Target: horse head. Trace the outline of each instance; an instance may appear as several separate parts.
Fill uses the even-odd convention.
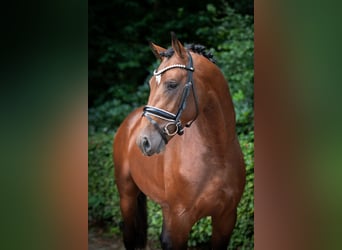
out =
[[[175,136],[184,134],[184,126],[189,127],[196,120],[199,111],[197,90],[194,84],[193,74],[195,70],[191,52],[185,48],[177,38],[175,34],[171,32],[171,38],[172,48],[166,49],[152,43],[150,45],[154,54],[161,62],[159,66],[154,72],[149,82],[150,88],[150,93],[147,105],[143,108],[143,114],[141,122],[141,129],[136,141],[143,154],[149,156],[164,151],[166,144]]]

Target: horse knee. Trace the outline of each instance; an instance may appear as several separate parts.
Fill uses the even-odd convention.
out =
[[[230,237],[235,226],[237,214],[235,209],[234,211],[228,214],[228,212],[225,216],[217,217],[212,217],[212,249],[217,250],[225,249],[226,250],[229,244],[230,238]]]
[[[172,245],[171,240],[168,233],[165,231],[164,226],[163,224],[162,234],[161,232],[160,239],[160,243],[163,250],[167,250],[172,249]]]
[[[160,242],[161,242],[161,246],[163,250],[186,250],[187,248],[187,241],[182,242],[174,241],[169,237],[161,235]]]
[[[161,248],[164,250],[170,250],[172,249],[172,245],[170,241],[166,239],[162,238],[160,240]]]
[[[161,246],[163,250],[186,250],[187,248],[187,236],[189,236],[185,233],[180,231],[172,232],[165,230],[164,229],[164,225],[163,228],[162,232],[160,236],[160,240]]]

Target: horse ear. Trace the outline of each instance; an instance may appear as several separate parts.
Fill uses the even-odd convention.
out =
[[[160,54],[162,52],[166,51],[166,49],[159,46],[151,42],[150,41],[150,46],[152,50],[152,51],[156,57],[157,59],[162,60],[162,58]]]
[[[175,33],[173,32],[171,32],[172,47],[173,49],[180,58],[184,58],[185,54],[186,56],[186,51],[184,47],[181,43],[177,38]]]

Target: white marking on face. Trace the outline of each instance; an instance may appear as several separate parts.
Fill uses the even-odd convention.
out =
[[[157,75],[156,78],[157,83],[159,86],[161,79],[161,75]]]

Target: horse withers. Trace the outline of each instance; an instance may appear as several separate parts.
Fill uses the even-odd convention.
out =
[[[236,223],[237,207],[243,193],[245,182],[245,165],[235,129],[235,113],[227,82],[220,70],[213,62],[212,54],[206,52],[203,46],[197,45],[183,46],[172,32],[172,48],[166,49],[151,43],[152,51],[161,62],[150,80],[150,93],[147,105],[134,111],[123,121],[116,134],[113,146],[116,183],[119,191],[121,212],[123,217],[123,238],[126,249],[138,249],[145,248],[147,239],[147,222],[146,195],[161,206],[163,217],[163,224],[160,240],[163,249],[187,249],[187,241],[193,225],[202,217],[212,216],[212,234],[211,243],[212,249],[227,249],[231,233]]]

